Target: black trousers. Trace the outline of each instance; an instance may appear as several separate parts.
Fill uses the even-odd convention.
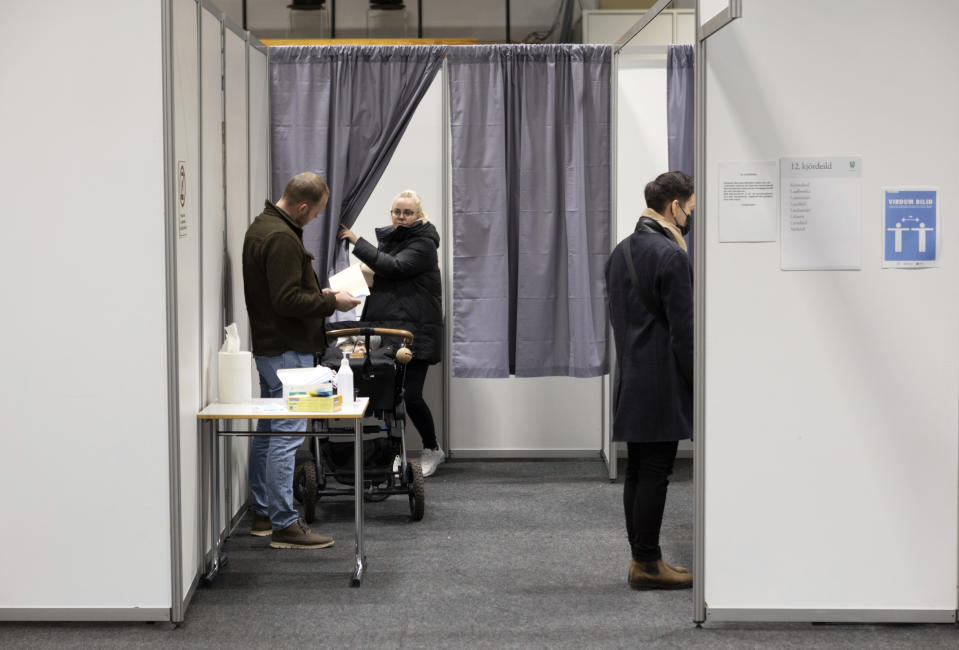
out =
[[[646,443],[627,443],[628,455],[624,488],[624,508],[627,532],[633,559],[639,561],[655,561],[662,557],[659,539],[670,475],[673,469],[678,446],[677,441]]]
[[[423,448],[434,449],[438,447],[432,414],[429,407],[423,397],[423,389],[429,365],[426,361],[414,359],[406,365],[405,385],[405,401],[407,413],[409,418],[421,437]]]

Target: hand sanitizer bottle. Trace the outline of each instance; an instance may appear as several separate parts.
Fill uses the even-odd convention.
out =
[[[343,356],[337,376],[337,394],[342,396],[343,406],[345,407],[354,403],[353,374],[350,365],[347,351],[343,351]]]

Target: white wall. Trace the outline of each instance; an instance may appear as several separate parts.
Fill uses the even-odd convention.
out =
[[[183,192],[177,186],[176,213],[185,216],[184,230],[178,233],[176,250],[177,286],[177,336],[178,390],[181,511],[181,537],[184,551],[182,565],[182,599],[190,588],[199,567],[197,553],[191,551],[197,546],[199,504],[194,497],[200,474],[199,446],[195,414],[202,408],[201,375],[199,371],[201,328],[200,240],[201,236],[199,179],[201,170],[200,153],[199,74],[197,4],[194,0],[173,0],[173,85],[174,161],[185,163],[186,174]]]
[[[242,350],[252,349],[242,281],[242,244],[247,227],[269,196],[269,110],[266,54],[247,44],[245,37],[221,25],[218,15],[203,7],[201,51],[203,155],[202,276],[203,293],[202,350],[199,372],[203,379],[203,406],[217,400],[217,353],[224,340],[223,326],[234,321],[239,331]],[[221,481],[226,501],[221,508],[221,526],[226,527],[245,504],[248,496],[247,470],[248,460],[248,440],[242,437],[222,438]],[[259,396],[259,385],[255,370],[251,364],[252,396]],[[228,424],[231,430],[249,430],[249,422],[235,421]],[[205,541],[201,546],[204,551],[209,547]]]
[[[0,555],[0,618],[31,617],[23,608],[56,609],[70,619],[76,610],[121,610],[171,607],[169,440],[163,130],[161,3],[94,0],[82,4],[53,0],[40,7],[30,3],[1,3],[0,85],[9,91],[0,105],[0,176],[5,180],[8,216],[0,250],[0,282],[4,299],[3,338],[6,342],[0,406],[4,414],[0,442],[0,475],[6,488],[0,515],[10,525]]]
[[[250,180],[249,161],[248,100],[246,44],[244,38],[226,28],[224,53],[225,69],[225,112],[226,222],[227,262],[229,275],[226,302],[227,323],[236,322],[243,350],[251,350],[250,330],[243,289],[242,266],[242,246],[246,231],[251,221],[249,187]],[[226,508],[220,512],[227,518],[225,524],[247,499],[248,440],[244,438],[230,438],[225,440],[223,462],[229,464],[223,477],[229,490]],[[248,421],[231,422],[232,430],[249,430]],[[258,380],[251,365],[250,372],[255,395],[259,394]]]
[[[729,6],[732,0],[699,0],[700,6],[700,25],[704,24],[711,19],[724,12]]]
[[[215,15],[203,7],[201,11],[200,56],[201,96],[202,194],[201,253],[201,356],[199,368],[202,378],[202,402],[204,406],[217,400],[217,354],[223,340],[226,275],[225,254],[225,210],[222,124],[224,107],[222,84],[221,24]],[[204,528],[195,552],[202,562],[211,543],[213,533],[204,521]],[[206,449],[200,475],[205,479],[214,470]],[[210,507],[212,497],[198,490],[198,508],[204,503]],[[191,546],[184,545],[184,556]]]
[[[249,326],[242,283],[242,242],[253,215],[259,213],[268,197],[269,177],[269,110],[266,54],[248,45],[244,37],[221,25],[218,13],[203,7],[201,11],[200,70],[201,124],[201,251],[199,284],[202,288],[200,334],[201,350],[195,365],[180,372],[195,372],[200,378],[202,407],[217,400],[218,351],[224,340],[224,325],[235,321],[240,333],[241,349],[250,350]],[[242,437],[222,438],[220,477],[223,494],[220,526],[225,528],[245,504],[248,496],[247,470],[248,440]],[[211,533],[206,525],[196,541],[185,540],[184,555],[196,554],[202,563],[210,546]],[[208,500],[203,483],[190,494],[198,509]],[[205,480],[213,468],[207,455],[211,451],[204,448],[201,460],[201,479]],[[246,420],[227,423],[232,430],[247,430],[250,425]],[[252,395],[259,396],[259,386],[255,371],[251,364]],[[195,440],[196,426],[194,417],[193,434]]]
[[[202,323],[203,328],[201,366],[203,377],[203,404],[215,402],[217,398],[217,353],[223,341],[225,290],[225,211],[223,150],[223,138],[217,136],[222,130],[224,99],[221,83],[221,25],[216,16],[204,8],[201,13],[201,86],[202,176]]]
[[[696,37],[695,20],[695,11],[666,9],[662,11],[629,41],[629,46],[647,46],[677,43],[693,43]],[[583,43],[615,43],[623,36],[640,20],[644,18],[646,11],[630,10],[599,10],[585,12],[583,18]]]
[[[3,322],[10,367],[20,369],[17,383],[8,372],[1,398],[6,422],[0,441],[0,471],[10,486],[31,486],[10,496],[0,513],[23,533],[11,536],[0,562],[0,619],[167,620],[190,591],[208,545],[198,523],[205,498],[200,485],[209,468],[201,454],[196,425],[196,411],[215,398],[216,352],[221,339],[224,308],[224,92],[221,79],[221,32],[219,20],[203,9],[202,44],[198,40],[196,0],[171,0],[169,132],[164,120],[164,1],[136,3],[96,0],[79,11],[71,2],[48,3],[41,14],[26,3],[0,5],[0,23],[13,31],[0,45],[0,81],[19,94],[0,105],[1,168],[11,187],[12,215],[0,258],[5,305],[16,317]],[[266,56],[255,52],[256,100],[247,108],[246,42],[233,34],[229,74],[230,205],[238,217],[239,242],[250,217],[248,183],[264,193],[267,183]],[[224,514],[232,515],[246,497],[245,445],[237,445],[231,467],[233,502]],[[182,571],[174,576],[171,515],[178,506]],[[171,489],[170,446],[178,446],[179,483]],[[185,184],[174,181],[179,161],[185,163]],[[259,125],[254,136],[247,131],[248,110]],[[251,143],[259,161],[247,167],[247,150]],[[168,380],[175,375],[176,398],[168,393]],[[240,286],[239,322],[246,323]],[[168,373],[168,348],[178,368]],[[229,254],[239,261],[239,245],[234,241]],[[183,589],[173,594],[174,577]]]
[[[668,169],[668,149],[666,95],[666,57],[664,48],[655,53],[646,53],[640,48],[624,48],[618,59],[617,96],[616,223],[613,239],[617,243],[633,232],[640,214],[646,208],[644,193],[645,184]]]
[[[538,378],[476,379],[451,378],[451,405],[450,448],[461,457],[510,456],[548,457],[553,455],[596,456],[602,444],[601,378],[579,379],[564,377]]]
[[[881,186],[938,185],[943,206],[952,204],[959,193],[955,164],[959,133],[955,117],[959,88],[954,67],[959,51],[953,32],[959,21],[959,5],[928,0],[914,2],[746,0],[742,17],[707,40],[706,196],[699,197],[706,224],[705,543],[705,601],[714,614],[725,609],[828,610],[841,617],[844,610],[919,610],[937,612],[947,621],[957,608],[957,459],[959,455],[959,303],[957,299],[959,231],[945,220],[940,268],[917,271],[882,270]],[[724,160],[773,160],[785,155],[862,155],[861,271],[781,272],[779,243],[718,243],[716,165]]]

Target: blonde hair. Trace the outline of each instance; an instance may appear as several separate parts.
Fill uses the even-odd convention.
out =
[[[419,194],[415,191],[411,189],[408,189],[401,192],[394,197],[393,202],[399,199],[409,199],[413,201],[419,214],[417,221],[424,223],[428,223],[428,217],[424,209],[423,210],[422,200]]]

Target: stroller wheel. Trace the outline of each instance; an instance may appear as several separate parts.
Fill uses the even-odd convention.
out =
[[[407,478],[409,493],[410,517],[412,521],[419,521],[423,518],[425,507],[425,498],[424,479],[422,473],[422,469],[419,460],[410,460],[407,466]]]
[[[297,466],[294,475],[294,494],[297,495],[303,506],[303,514],[304,520],[308,523],[312,523],[315,518],[315,510],[318,497],[318,491],[316,467],[312,460],[304,462]]]

